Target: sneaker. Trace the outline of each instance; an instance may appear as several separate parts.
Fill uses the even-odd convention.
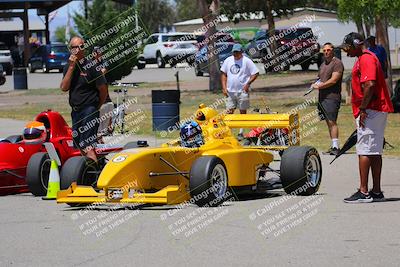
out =
[[[244,135],[241,133],[240,132],[237,136],[237,138],[240,142],[241,141],[244,139]]]
[[[336,156],[339,152],[339,150],[340,149],[336,148],[331,147],[330,149],[325,152],[322,153],[325,155],[332,155]]]
[[[339,149],[334,147],[330,149],[329,154],[330,155],[334,155],[335,156],[339,153]]]
[[[367,195],[363,193],[359,190],[351,196],[347,198],[344,199],[344,202],[347,203],[369,203],[373,201],[373,199],[368,193]]]
[[[373,199],[374,202],[383,201],[385,201],[385,198],[382,192],[378,193],[374,193],[371,189],[369,192],[369,194]]]

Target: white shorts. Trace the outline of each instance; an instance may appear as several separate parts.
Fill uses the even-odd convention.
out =
[[[226,108],[229,109],[234,109],[238,108],[240,110],[246,110],[250,107],[249,100],[249,94],[244,92],[228,92],[228,99],[226,103]]]
[[[381,155],[383,151],[384,139],[384,131],[386,126],[387,118],[387,113],[369,109],[367,109],[367,118],[365,119],[364,128],[359,127],[359,116],[356,120],[357,128],[357,139],[356,150],[358,155]]]

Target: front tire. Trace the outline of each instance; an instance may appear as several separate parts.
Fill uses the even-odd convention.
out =
[[[213,207],[218,206],[224,202],[225,200],[228,189],[228,174],[224,162],[220,158],[213,156],[202,156],[194,161],[191,167],[189,184],[191,197],[194,199],[194,203],[199,206]]]
[[[27,166],[26,179],[27,184],[30,191],[34,196],[45,196],[47,193],[47,189],[51,165],[51,161],[47,153],[43,152],[38,152],[31,156]]]
[[[87,157],[81,156],[77,156],[68,159],[64,164],[61,173],[61,180],[60,187],[62,190],[67,189],[74,181],[79,185],[95,186],[97,181],[99,170],[97,164],[91,159]]]
[[[156,56],[156,60],[158,68],[165,68],[165,61],[162,56],[160,52],[158,52]]]
[[[322,166],[320,157],[317,150],[311,146],[299,147],[293,146],[285,150],[282,155],[280,171],[282,184],[286,193],[297,195],[311,195],[317,192],[321,183],[322,173]]]

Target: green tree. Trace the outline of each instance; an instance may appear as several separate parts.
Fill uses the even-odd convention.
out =
[[[275,17],[279,17],[286,16],[293,13],[293,9],[297,7],[302,7],[307,2],[304,0],[238,0],[233,2],[228,0],[221,0],[221,5],[222,9],[226,12],[229,17],[237,21],[241,19],[248,19],[251,14],[263,15],[263,17],[267,19],[269,36],[274,37],[275,35]],[[271,43],[271,51],[275,51],[277,47],[276,39]],[[276,53],[274,53],[272,57],[276,58]]]
[[[196,1],[190,0],[176,0],[177,19],[178,21],[182,21],[191,19],[195,19],[201,17],[199,10],[197,7],[197,5]]]
[[[173,7],[168,0],[138,0],[138,6],[139,16],[140,18],[146,26],[147,30],[151,33],[158,32],[159,30],[159,26],[168,26],[172,25],[175,21],[176,17],[175,11]]]
[[[102,52],[110,66],[107,66],[108,71],[106,75],[108,82],[112,82],[130,74],[133,68],[137,63],[137,55],[139,51],[132,52],[127,56],[117,59],[114,54],[113,60],[110,59],[113,57],[107,58],[107,53],[111,53],[115,48],[113,42],[123,39],[123,36],[131,31],[134,27],[134,21],[133,23],[120,28],[118,32],[113,33],[104,38],[98,38],[103,33],[109,30],[115,26],[122,25],[122,22],[135,16],[135,12],[133,8],[124,8],[120,5],[116,5],[113,1],[107,0],[93,0],[88,7],[87,12],[88,18],[86,19],[84,14],[76,12],[73,16],[74,21],[77,27],[79,34],[86,40],[97,40],[94,42],[89,44],[85,52],[88,54],[93,52],[94,45],[106,49]],[[123,50],[119,50],[118,54],[131,47],[135,47],[137,43],[129,43],[130,47],[127,47]],[[125,43],[118,43],[118,46],[124,44],[125,46]]]
[[[338,14],[340,19],[344,21],[354,21],[357,25],[359,32],[364,33],[363,24],[375,24],[377,42],[384,46],[387,52],[389,83],[390,88],[392,89],[392,74],[390,52],[389,45],[388,26],[392,25],[395,26],[400,26],[400,21],[399,17],[400,11],[400,1],[386,0],[365,0],[361,1],[345,0],[338,0]]]
[[[57,42],[66,43],[70,40],[66,40],[66,34],[65,36],[66,30],[66,26],[60,26],[58,27],[57,27],[54,33],[55,35],[55,39]],[[70,36],[73,37],[78,35],[74,29],[72,28],[70,28]]]

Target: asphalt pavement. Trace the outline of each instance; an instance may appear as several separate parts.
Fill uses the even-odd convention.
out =
[[[45,201],[28,194],[13,195],[0,197],[0,266],[162,266],[263,266],[267,265],[276,266],[397,266],[400,259],[400,216],[399,209],[400,201],[399,158],[384,158],[383,179],[383,189],[388,201],[368,204],[345,204],[342,200],[356,190],[358,183],[357,157],[353,154],[346,154],[330,165],[331,156],[322,156],[323,174],[321,186],[317,195],[306,197],[289,197],[281,190],[272,191],[265,195],[235,198],[218,208],[199,208],[193,205],[147,207],[143,206],[117,207],[113,206],[85,209],[71,208],[63,203],[58,205],[53,201]],[[22,122],[14,121],[15,127],[21,126]],[[0,136],[7,134],[2,126]]]

